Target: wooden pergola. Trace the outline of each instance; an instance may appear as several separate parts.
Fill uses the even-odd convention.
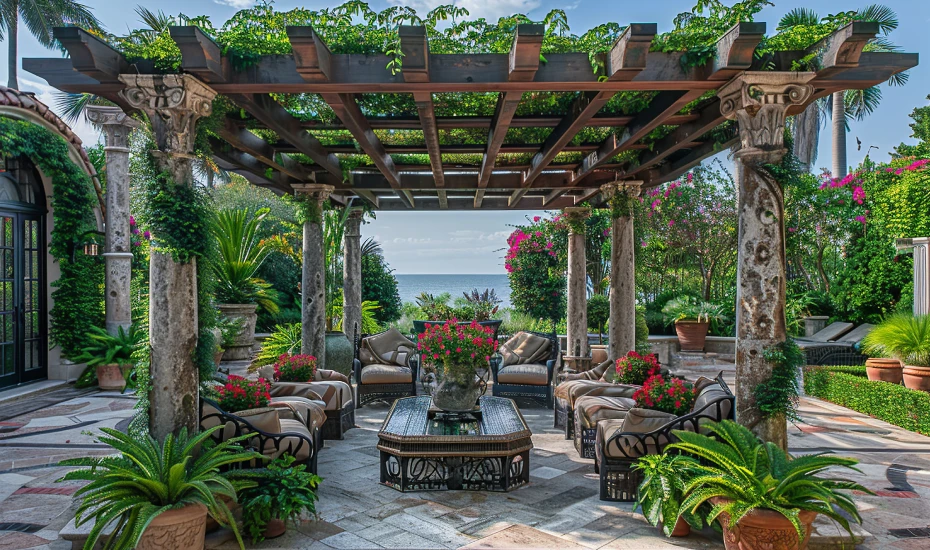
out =
[[[182,53],[181,69],[242,109],[248,116],[229,115],[212,145],[218,165],[241,174],[255,184],[290,194],[293,184],[316,183],[332,185],[338,203],[356,195],[380,210],[491,209],[556,209],[600,201],[600,188],[605,182],[634,180],[649,188],[680,177],[702,160],[734,144],[737,131],[713,133],[725,120],[715,91],[745,71],[762,69],[763,60],[754,53],[767,28],[764,23],[739,23],[717,41],[715,57],[702,66],[683,67],[681,53],[650,52],[657,24],[631,24],[604,57],[604,75],[594,73],[587,53],[547,53],[540,62],[544,26],[533,24],[518,25],[509,54],[430,54],[425,27],[404,26],[399,29],[403,63],[398,75],[387,68],[391,56],[332,53],[312,27],[287,27],[293,54],[263,56],[252,66],[237,70],[215,42],[195,26],[172,27],[169,32]],[[813,100],[836,91],[871,87],[917,64],[917,54],[862,52],[864,45],[879,32],[876,24],[853,22],[805,51],[778,52],[764,69],[788,72],[800,58],[816,53]],[[89,93],[108,99],[129,112],[134,110],[119,94],[125,87],[119,75],[156,73],[150,62],[128,63],[121,53],[81,28],[59,28],[54,34],[70,54],[70,59],[25,59],[22,66],[62,91]],[[435,116],[434,95],[460,92],[498,93],[494,116]],[[334,123],[300,120],[270,94],[319,94],[339,119]],[[367,114],[359,107],[358,94],[413,94],[418,117],[392,116],[388,113]],[[567,113],[515,116],[523,95],[535,92],[577,93]],[[646,109],[630,115],[598,114],[616,93],[626,91],[653,92]],[[385,146],[374,130],[421,130],[423,143]],[[443,129],[470,128],[487,131],[483,143],[445,144]],[[507,141],[508,128],[553,128],[543,143]],[[577,142],[576,135],[587,126],[613,130],[600,142]],[[366,154],[371,164],[344,171],[336,154]],[[324,130],[348,130],[352,140],[325,145],[314,134]],[[400,164],[391,156],[401,153],[427,153],[430,164]],[[463,163],[443,159],[450,154],[478,154],[481,162]],[[523,154],[526,161],[513,164],[501,161],[500,154]],[[254,129],[270,129],[278,139],[269,141],[255,134]],[[788,114],[798,113],[805,105],[792,106]],[[661,138],[647,139],[658,128]]]

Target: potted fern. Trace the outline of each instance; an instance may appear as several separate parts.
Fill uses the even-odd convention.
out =
[[[638,459],[633,468],[639,471],[643,477],[638,489],[633,511],[641,507],[644,517],[654,526],[658,526],[667,537],[682,537],[690,535],[692,525],[698,529],[704,527],[700,515],[686,510],[681,513],[681,504],[684,498],[685,483],[691,469],[689,460],[683,456],[664,453],[660,455],[646,455]]]
[[[703,351],[707,335],[711,321],[718,321],[723,320],[722,307],[717,305],[702,301],[692,296],[684,295],[668,301],[662,310],[667,322],[674,325],[680,343],[681,351]]]
[[[122,391],[126,386],[126,377],[133,366],[132,355],[142,343],[145,334],[132,326],[127,330],[119,327],[117,334],[113,336],[100,327],[91,327],[87,335],[90,341],[88,345],[81,350],[81,354],[73,359],[77,363],[86,363],[88,368],[94,368],[99,388],[103,390],[115,390]]]
[[[863,341],[864,350],[870,354],[899,360],[904,366],[902,373],[905,386],[911,389],[926,391],[930,391],[930,315],[897,314],[888,317],[868,334]]]
[[[718,521],[723,530],[726,550],[803,550],[807,548],[813,522],[818,514],[823,514],[839,524],[851,534],[847,517],[861,524],[861,517],[853,500],[845,491],[859,490],[872,495],[869,490],[854,482],[836,477],[823,477],[830,468],[844,468],[856,471],[857,460],[824,454],[792,457],[773,443],[763,443],[747,428],[731,421],[703,425],[713,437],[682,430],[672,431],[678,441],[667,446],[667,450],[681,453],[681,462],[675,465],[675,470],[685,481],[679,515],[694,514],[705,503],[712,505],[706,522]]]
[[[229,508],[221,497],[236,501],[236,489],[220,472],[221,468],[240,462],[263,459],[260,454],[240,449],[236,438],[214,445],[211,435],[223,427],[219,426],[190,437],[184,428],[177,436],[169,435],[160,446],[151,436],[136,438],[113,429],[103,428],[99,440],[120,453],[116,456],[92,457],[65,460],[58,465],[86,467],[66,473],[59,481],[81,480],[90,482],[74,494],[81,501],[75,516],[77,527],[92,520],[92,526],[84,550],[96,548],[108,525],[113,527],[104,547],[108,550],[203,550],[207,514],[232,530],[243,549],[243,543]]]

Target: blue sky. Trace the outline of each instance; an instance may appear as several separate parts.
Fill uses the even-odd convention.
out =
[[[530,212],[447,212],[439,213],[417,212],[410,213],[384,212],[363,228],[363,233],[382,242],[386,258],[398,273],[504,273],[501,250],[513,224],[520,224]],[[560,7],[567,11],[572,31],[579,34],[589,27],[611,20],[624,24],[632,22],[657,22],[660,32],[671,29],[675,14],[691,10],[696,0],[655,0],[648,2],[625,0],[570,0],[564,3],[545,0],[458,0],[457,4],[469,10],[473,17],[495,18],[513,13],[526,13],[533,19],[542,19],[548,10]],[[883,87],[883,100],[877,112],[865,121],[851,123],[848,152],[849,164],[857,165],[871,144],[879,148],[871,157],[882,160],[901,141],[911,141],[908,114],[917,106],[925,105],[930,91],[930,58],[924,56],[922,65],[913,70],[908,85],[900,88]],[[923,0],[888,0],[882,3],[897,11],[901,24],[891,39],[906,52],[930,53],[927,31],[930,26],[930,2]],[[253,0],[163,0],[146,6],[172,14],[183,13],[189,16],[210,15],[217,27],[238,10],[253,4]],[[118,33],[140,26],[134,10],[137,3],[114,0],[83,0],[111,32]],[[771,33],[783,14],[798,6],[813,7],[822,15],[861,7],[867,3],[831,0],[811,2],[775,0],[776,5],[765,9],[755,20],[767,22]],[[53,56],[58,54],[43,48],[21,27],[19,44],[21,57]],[[450,0],[377,0],[369,3],[376,11],[392,4],[406,4],[422,12]],[[51,105],[50,90],[44,81],[33,75],[20,71],[21,89],[34,91]],[[278,0],[274,5],[279,11],[299,6],[311,9],[337,4],[340,0],[295,2]],[[821,137],[818,167],[830,165],[830,143],[828,129]],[[79,125],[77,130],[85,142],[95,143],[98,138],[89,126]],[[7,83],[7,66],[4,62],[0,66],[0,83]],[[862,152],[856,150],[856,136],[863,142]],[[4,54],[7,44],[2,42]]]

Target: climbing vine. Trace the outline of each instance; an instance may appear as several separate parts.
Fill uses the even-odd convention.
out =
[[[769,379],[757,385],[754,389],[756,404],[763,418],[783,416],[788,420],[794,422],[798,421],[797,408],[799,397],[799,370],[804,364],[805,360],[803,352],[791,338],[783,342],[763,349],[763,359],[772,365],[772,373]]]
[[[310,194],[305,194],[301,193],[299,194],[285,196],[285,199],[295,207],[297,221],[301,224],[307,223],[322,224],[322,209],[318,200]]]
[[[623,217],[628,217],[632,215],[634,201],[636,200],[626,187],[622,187],[615,192],[607,201],[610,211],[611,219],[617,219]]]

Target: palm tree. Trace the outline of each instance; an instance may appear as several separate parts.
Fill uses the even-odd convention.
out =
[[[5,39],[9,40],[8,61],[8,88],[18,89],[18,55],[17,42],[20,18],[32,35],[44,46],[50,48],[56,46],[52,31],[55,26],[77,25],[82,27],[95,29],[99,28],[99,23],[87,7],[72,0],[0,0],[0,40]]]

